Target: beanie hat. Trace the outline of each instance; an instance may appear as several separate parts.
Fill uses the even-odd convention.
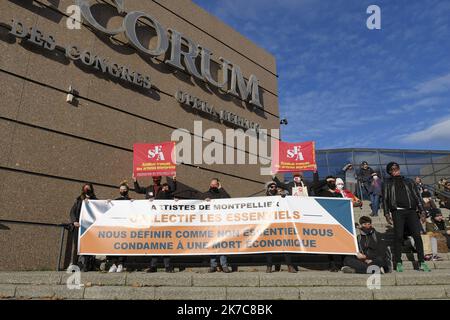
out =
[[[394,165],[398,165],[396,166],[401,167],[397,164],[399,163],[393,162],[391,162],[387,164],[386,169],[386,171],[389,175],[390,173],[391,169]]]
[[[372,221],[370,217],[366,216],[361,216],[363,217],[360,217],[359,221],[359,225],[360,223],[361,225],[365,223],[372,223]]]
[[[428,191],[423,191],[421,196],[423,197],[421,198],[431,198],[432,196],[430,192]]]

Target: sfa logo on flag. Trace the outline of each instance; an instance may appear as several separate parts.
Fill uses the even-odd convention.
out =
[[[287,158],[292,159],[296,161],[303,161],[304,159],[303,155],[301,151],[301,146],[295,146],[291,149],[288,149],[287,152]]]
[[[314,141],[303,142],[299,143],[290,143],[279,141],[274,141],[273,146],[272,174],[275,174],[279,172],[286,172],[309,171],[316,171],[317,167],[315,157],[315,145]]]
[[[170,141],[156,144],[133,144],[133,172],[135,177],[154,176],[174,176],[176,173],[175,146],[175,142]]]
[[[165,161],[164,153],[162,152],[163,148],[162,145],[157,145],[153,148],[148,150],[148,158],[152,160],[163,161]]]

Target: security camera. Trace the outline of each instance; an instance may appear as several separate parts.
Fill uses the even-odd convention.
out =
[[[74,94],[74,90],[72,86],[70,86],[69,89],[69,93],[67,94],[66,101],[68,103],[73,103],[75,97]]]
[[[280,124],[283,125],[287,125],[288,124],[288,120],[285,118],[284,118],[280,120]]]

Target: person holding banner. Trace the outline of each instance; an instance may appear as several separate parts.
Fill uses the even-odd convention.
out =
[[[80,225],[80,215],[83,201],[94,200],[98,200],[95,194],[93,185],[90,183],[85,183],[82,187],[81,195],[77,197],[77,198],[70,211],[70,218],[71,226],[70,231],[71,229],[73,237],[72,240],[73,244],[72,259],[71,265],[78,265],[83,272],[90,271],[93,267],[93,260],[96,258],[92,256],[78,256],[78,232]]]
[[[276,196],[278,195],[277,184],[275,181],[271,181],[266,184],[266,196]],[[297,269],[293,266],[292,262],[292,258],[291,254],[283,254],[284,259],[286,264],[288,268],[288,272],[293,273],[297,273]],[[272,271],[273,259],[274,254],[269,253],[267,254],[266,255],[266,273],[271,273]],[[275,271],[280,271],[281,269],[281,265],[279,264],[275,264]]]
[[[309,195],[309,191],[307,190],[311,187],[305,183],[303,179],[303,174],[300,172],[296,172],[293,176],[293,181],[286,183],[281,182],[275,175],[272,176],[272,180],[276,183],[276,186],[285,190],[292,196],[307,196]]]
[[[173,200],[174,198],[173,193],[176,189],[176,176],[174,176],[173,179],[173,190],[170,188],[168,183],[164,183],[161,187],[161,191],[156,194],[155,200]],[[165,272],[170,273],[174,273],[174,269],[170,262],[171,258],[170,256],[164,256],[163,259],[163,263],[165,268]],[[157,256],[151,258],[150,267],[147,272],[152,273],[157,272],[157,268],[158,258]]]
[[[336,179],[334,176],[327,176],[325,180],[316,182],[312,185],[312,189],[314,196],[319,197],[336,197],[343,198],[343,195],[341,193],[337,192]],[[332,272],[337,272],[341,269],[342,265],[343,256],[339,255],[328,255],[329,265],[329,270]]]
[[[108,256],[107,258],[108,262],[111,262],[112,264],[109,270],[109,273],[113,273],[115,272],[120,273],[123,271],[123,267],[126,260],[126,256]],[[122,181],[119,187],[119,189],[120,197],[116,198],[115,201],[128,201],[132,200],[129,196],[129,187],[127,181]]]
[[[210,201],[211,199],[215,199],[232,198],[223,188],[218,178],[213,178],[210,182],[210,186],[208,191],[204,193],[204,201]],[[220,257],[214,256],[210,256],[210,268],[208,272],[211,273],[216,272],[218,266],[217,262],[217,258],[219,258],[221,268],[224,273],[230,273],[231,271],[228,266],[227,260],[227,256],[221,255]]]
[[[153,184],[148,186],[149,187],[141,187],[138,182],[135,176],[133,174],[133,177],[135,192],[139,194],[145,194],[145,199],[154,199],[157,197],[158,193],[162,191],[161,178],[162,180],[161,176],[153,176],[152,178]],[[176,176],[174,176],[172,181],[168,180],[167,181],[168,184],[171,191],[174,192],[176,189]]]

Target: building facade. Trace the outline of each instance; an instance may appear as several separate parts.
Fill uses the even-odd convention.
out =
[[[69,211],[84,182],[93,182],[98,198],[112,199],[118,196],[118,184],[126,178],[131,184],[133,144],[169,141],[175,129],[184,128],[193,140],[195,135],[205,147],[214,142],[227,149],[225,142],[201,135],[208,129],[218,129],[225,137],[225,130],[238,128],[279,129],[276,64],[274,57],[190,1],[186,0],[143,1],[139,0],[110,1],[88,0],[42,0],[36,1],[0,0],[0,181],[3,191],[0,196],[0,219],[22,222],[65,223],[69,221]],[[60,229],[43,225],[7,223],[0,227],[0,270],[31,270],[54,269],[58,260]],[[260,164],[221,164],[185,163],[177,167],[177,179],[185,193],[179,196],[188,198],[208,189],[210,179],[217,176],[231,196],[247,196],[262,190],[267,177],[260,176]],[[61,267],[68,264],[68,251],[64,243]],[[195,121],[201,121],[202,131],[194,132]],[[140,184],[148,185],[151,179],[141,179]],[[233,149],[249,149],[244,145],[235,145]],[[133,193],[135,200],[144,197]]]
[[[413,150],[389,149],[351,148],[346,149],[338,149],[316,150],[316,159],[319,177],[322,179],[329,175],[344,178],[343,166],[351,162],[357,171],[363,161],[367,161],[369,165],[384,178],[387,174],[385,170],[387,164],[392,161],[396,161],[400,165],[402,174],[412,179],[419,176],[425,184],[434,184],[442,178],[450,178],[450,151]],[[304,173],[307,179],[312,180],[312,173]]]

